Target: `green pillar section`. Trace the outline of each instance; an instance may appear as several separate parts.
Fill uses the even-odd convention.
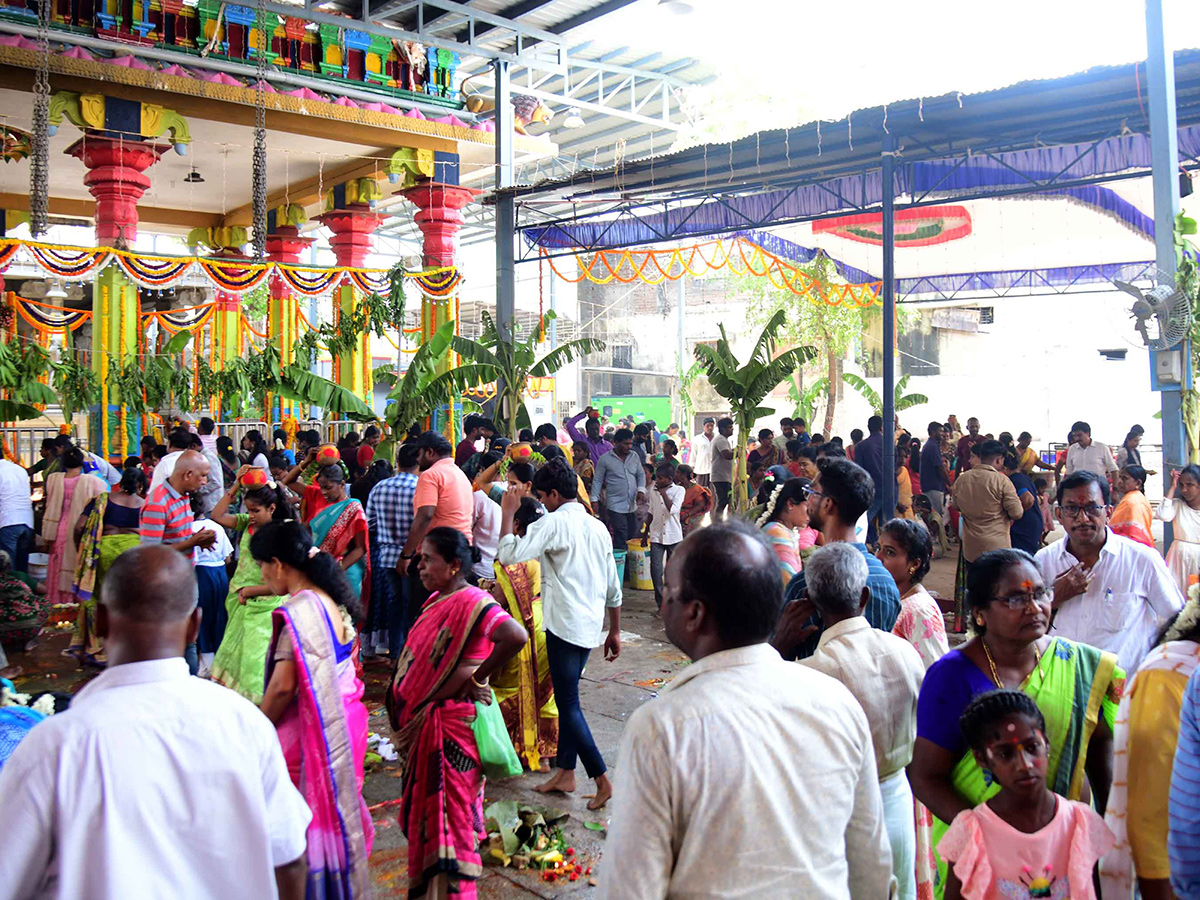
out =
[[[359,397],[365,397],[365,377],[364,366],[369,366],[369,361],[366,360],[364,346],[367,339],[365,334],[360,337],[354,350],[339,356],[336,362],[336,382]],[[351,283],[345,283],[335,290],[334,300],[343,318],[353,315],[355,308],[355,291]]]
[[[137,287],[124,274],[116,264],[106,267],[96,278],[93,285],[93,368],[101,386],[101,403],[93,412],[90,427],[90,449],[106,458],[114,455],[129,456],[131,447],[136,448],[140,440],[141,426],[140,418],[124,412],[119,391],[114,384],[113,373],[118,372],[130,361],[136,361],[139,324],[139,300]],[[121,421],[125,418],[124,436],[122,440]]]

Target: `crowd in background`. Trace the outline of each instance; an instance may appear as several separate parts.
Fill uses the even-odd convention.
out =
[[[1195,897],[1200,867],[1199,680],[1189,678],[1200,657],[1200,467],[1178,469],[1157,514],[1147,499],[1136,426],[1115,454],[1078,421],[1055,461],[1041,458],[1029,433],[984,435],[977,419],[929,423],[923,443],[898,426],[895,450],[884,447],[880,416],[842,438],[809,433],[803,418],[759,430],[739,459],[732,418],[704,418],[690,437],[675,423],[612,421],[592,409],[506,437],[489,418],[467,415],[457,447],[432,430],[385,438],[375,426],[324,444],[317,432],[247,432],[237,447],[208,419],[178,426],[117,468],[63,437],[47,442],[33,471],[0,460],[0,636],[6,649],[26,649],[56,604],[79,604],[68,655],[101,673],[41,725],[33,709],[3,723],[0,805],[24,822],[0,859],[0,890],[36,897],[52,877],[69,896],[127,896],[183,880],[234,896],[366,896],[373,825],[361,796],[367,729],[362,660],[386,657],[393,671],[385,702],[403,769],[400,823],[407,837],[410,894],[474,897],[485,772],[547,771],[540,792],[574,792],[579,761],[594,784],[590,810],[616,799],[600,894],[615,898],[679,895],[857,897],[1092,896],[1094,871],[1108,896]],[[622,567],[644,549],[665,634],[694,661],[626,725],[615,787],[580,704],[579,681],[596,647],[609,661],[621,654]],[[177,838],[195,806],[219,810],[181,853],[154,853],[155,841]],[[954,598],[924,586],[934,559],[957,550]],[[477,723],[494,717],[511,747],[477,741]],[[1175,529],[1166,560],[1155,549],[1154,514]],[[884,492],[884,452],[895,452],[896,485]],[[44,578],[28,575],[30,551],[46,554]],[[727,812],[751,810],[754,829]],[[178,798],[177,811],[151,798]]]

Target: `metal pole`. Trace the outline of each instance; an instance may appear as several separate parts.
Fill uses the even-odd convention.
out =
[[[895,465],[895,390],[894,354],[895,336],[894,250],[894,186],[895,140],[890,136],[884,136],[882,166],[883,262],[882,298],[883,302],[883,379],[882,390],[883,410],[882,497],[881,518],[884,522],[895,515],[897,489]]]
[[[497,279],[496,308],[496,324],[502,340],[511,343],[514,339],[515,295],[516,291],[515,266],[515,199],[511,192],[504,190],[513,186],[514,175],[513,160],[513,141],[514,123],[509,66],[506,61],[498,60],[494,62],[495,78],[495,184],[497,190],[495,224]],[[501,406],[498,399],[503,396],[502,385],[497,384],[497,408]],[[501,416],[513,411],[504,411],[497,414]],[[508,437],[515,439],[515,434]]]
[[[686,358],[685,324],[686,306],[686,295],[684,279],[682,275],[676,282],[677,306],[677,373],[679,397],[679,423],[684,433],[691,434],[691,425],[683,420],[686,414],[683,403],[684,381],[684,376],[687,369]]]
[[[551,271],[549,278],[549,309],[557,314],[557,305],[556,286],[557,276]],[[558,337],[557,318],[551,318],[548,330],[548,338],[551,351],[558,348]]]
[[[1179,209],[1178,188],[1178,151],[1173,56],[1166,46],[1161,0],[1146,0],[1147,62],[1147,89],[1150,118],[1151,154],[1154,205],[1156,261],[1161,278],[1175,279],[1174,221]],[[1183,355],[1183,385],[1161,385],[1164,490],[1170,487],[1170,466],[1186,464],[1186,445],[1182,409],[1183,389],[1191,389],[1190,343],[1186,339],[1176,349]],[[1168,522],[1164,527],[1164,553],[1174,536]],[[1153,375],[1156,354],[1151,350],[1150,363]]]

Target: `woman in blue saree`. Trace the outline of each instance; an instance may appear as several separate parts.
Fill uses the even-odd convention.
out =
[[[361,599],[363,608],[367,608],[369,597],[369,529],[365,511],[360,501],[347,497],[344,472],[340,466],[332,465],[320,469],[316,481],[327,504],[309,523],[314,542],[321,550],[330,554],[340,563],[354,591]]]

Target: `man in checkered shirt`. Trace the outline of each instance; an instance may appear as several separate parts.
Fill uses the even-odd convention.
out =
[[[373,549],[388,581],[392,596],[392,601],[387,612],[390,656],[393,660],[397,658],[405,640],[407,628],[407,598],[406,577],[397,567],[410,530],[414,515],[413,500],[418,478],[418,449],[415,443],[411,442],[400,447],[397,456],[397,474],[376,484],[368,496],[366,512],[373,543]]]

